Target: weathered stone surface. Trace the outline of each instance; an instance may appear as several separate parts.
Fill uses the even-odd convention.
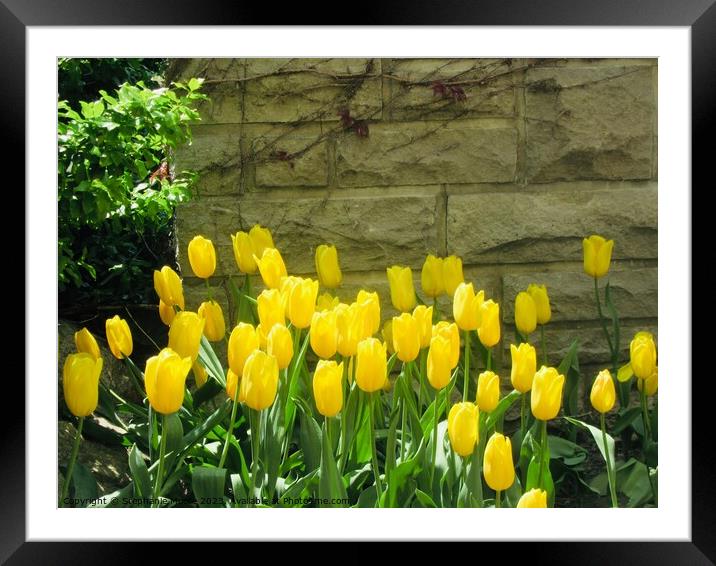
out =
[[[512,65],[512,59],[388,59],[383,61],[383,71],[390,90],[390,97],[383,105],[392,120],[406,120],[488,116],[514,116],[515,110]],[[462,89],[467,99],[460,101],[451,97],[449,91],[444,95],[435,91],[441,89],[441,84],[446,86],[453,85]]]
[[[522,263],[583,260],[582,239],[591,234],[597,233],[616,240],[612,258],[657,258],[657,188],[655,182],[623,188],[585,191],[527,190],[519,192],[453,195],[448,196],[447,231],[448,248],[463,258],[464,263]]]
[[[241,160],[240,143],[241,131],[239,127],[234,125],[197,125],[192,128],[193,138],[191,144],[178,148],[175,157],[175,170],[189,169],[204,171],[215,169],[235,168],[240,166]]]
[[[514,321],[514,300],[518,292],[526,290],[530,283],[545,284],[547,288],[551,304],[553,321],[580,320],[593,320],[598,319],[594,295],[593,280],[581,271],[575,272],[546,272],[523,274],[510,274],[503,277],[503,291],[504,301],[502,306],[503,320],[511,325]],[[620,319],[658,317],[658,273],[656,268],[644,268],[624,271],[611,270],[608,277],[613,300],[618,312]],[[605,314],[608,316],[604,303],[603,291],[607,281],[603,278],[600,282],[601,299]]]
[[[643,65],[603,66],[588,66],[581,68],[534,68],[526,73],[526,176],[529,181],[540,182],[568,179],[648,179],[652,175],[653,115],[656,111],[652,80],[652,67]]]
[[[347,187],[444,183],[507,182],[514,180],[517,150],[517,131],[511,123],[500,120],[463,120],[401,123],[383,123],[371,124],[369,137],[363,138],[349,134],[339,136],[337,146],[337,172],[339,185]]]
[[[177,209],[177,229],[179,241],[187,241],[200,232],[214,241],[219,259],[217,274],[236,273],[230,239],[230,234],[258,223],[271,228],[277,246],[281,251],[288,270],[293,273],[312,273],[314,269],[314,253],[317,246],[323,243],[333,243],[339,250],[341,266],[344,271],[367,271],[397,263],[420,269],[426,253],[437,248],[436,200],[439,188],[432,191],[410,189],[388,193],[378,190],[355,191],[349,197],[343,193],[326,193],[324,198],[271,198],[251,195],[244,198],[216,197],[202,202],[182,206]],[[180,262],[185,273],[190,273],[185,248],[180,249]]]

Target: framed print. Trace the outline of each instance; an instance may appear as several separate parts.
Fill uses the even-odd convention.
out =
[[[564,542],[552,551],[558,561],[593,560],[596,544],[602,557],[709,564],[715,555],[708,428],[692,417],[708,413],[703,382],[691,379],[691,182],[708,161],[689,158],[704,142],[712,117],[715,8],[704,2],[673,8],[670,4],[552,7],[487,5],[476,11],[448,4],[431,14],[427,6],[366,12],[355,26],[261,26],[255,19],[198,6],[154,4],[138,13],[79,3],[60,11],[5,2],[5,120],[15,140],[25,139],[27,235],[25,413],[7,426],[7,461],[18,462],[1,485],[6,504],[3,556],[16,561],[39,561],[53,542],[178,540],[412,540]]]

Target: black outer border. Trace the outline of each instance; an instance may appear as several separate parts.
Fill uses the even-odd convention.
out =
[[[25,108],[25,27],[39,25],[263,25],[303,24],[310,25],[462,25],[690,26],[692,35],[692,148],[695,152],[692,161],[694,185],[700,180],[704,188],[714,186],[710,172],[713,159],[709,146],[716,124],[716,0],[553,0],[542,2],[531,0],[493,0],[468,2],[459,0],[429,0],[361,2],[352,14],[340,15],[341,6],[335,5],[335,12],[325,11],[327,21],[307,20],[307,5],[299,3],[290,8],[267,3],[182,0],[0,0],[0,75],[4,83],[0,89],[0,126],[5,137],[3,176],[17,175],[16,187],[24,186],[24,168],[25,114],[19,110]],[[515,550],[540,561],[538,557],[554,563],[612,564],[707,564],[716,562],[716,502],[714,484],[716,455],[709,438],[712,428],[706,421],[700,426],[692,426],[692,543],[576,543],[512,545],[511,559]],[[25,498],[24,403],[18,414],[2,423],[2,481],[0,485],[0,560],[15,564],[86,563],[128,561],[137,556],[138,543],[25,543]],[[714,375],[702,375],[702,380],[692,380],[693,415],[710,415],[713,402],[708,390]],[[24,380],[3,380],[4,399],[24,399]],[[156,545],[142,545],[142,558],[167,557]],[[685,192],[685,198],[692,199],[690,187],[671,187]],[[691,379],[690,358],[686,362],[684,379]],[[682,306],[691,312],[691,303]],[[32,343],[27,336],[26,349]],[[189,550],[182,544],[182,554]]]

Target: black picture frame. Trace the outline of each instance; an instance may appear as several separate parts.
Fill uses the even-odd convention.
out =
[[[496,0],[468,2],[459,0],[383,2],[363,2],[341,16],[339,7],[323,9],[324,25],[443,25],[686,26],[691,28],[692,112],[692,186],[711,187],[713,182],[708,170],[711,160],[709,139],[716,130],[716,0],[553,0],[545,3],[532,0]],[[247,25],[318,24],[320,17],[302,2],[285,8],[271,3],[223,3],[218,0],[191,2],[184,0],[114,0],[0,0],[0,76],[5,80],[0,92],[0,114],[6,141],[5,158],[12,166],[16,187],[25,186],[24,168],[19,165],[25,162],[25,38],[27,26],[110,25]],[[699,426],[692,420],[691,542],[601,542],[548,544],[548,548],[536,549],[534,543],[517,544],[515,552],[555,563],[584,564],[712,564],[716,559],[716,506],[714,472],[716,465],[710,426]],[[137,543],[25,543],[25,440],[24,379],[5,380],[2,397],[16,400],[16,414],[2,423],[2,477],[0,484],[0,560],[13,564],[98,563],[167,557],[157,545],[137,551]],[[692,381],[692,415],[711,414],[713,375]],[[681,379],[691,379],[691,354]],[[687,192],[691,201],[692,187],[671,188]],[[19,205],[28,213],[23,200]],[[29,337],[24,348],[31,347]]]

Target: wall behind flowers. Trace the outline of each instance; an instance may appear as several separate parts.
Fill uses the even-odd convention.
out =
[[[205,296],[204,281],[194,278],[187,259],[187,243],[197,233],[214,240],[218,255],[214,294],[229,309],[228,276],[239,278],[229,235],[258,223],[270,228],[291,274],[314,276],[314,249],[323,242],[337,245],[345,281],[337,294],[350,302],[361,287],[379,291],[385,318],[392,314],[385,268],[393,264],[410,265],[420,295],[420,270],[427,253],[462,256],[466,278],[500,303],[503,319],[502,356],[508,363],[516,294],[531,282],[547,284],[554,314],[546,330],[551,359],[556,365],[574,338],[580,339],[579,360],[588,376],[610,361],[594,304],[593,281],[582,271],[582,238],[594,232],[615,240],[610,279],[622,323],[621,349],[626,353],[631,336],[640,329],[657,329],[657,62],[653,59],[185,59],[172,62],[169,78],[203,77],[210,100],[201,108],[202,122],[193,127],[194,143],[177,153],[174,167],[199,170],[199,198],[177,209],[180,264],[185,282],[188,308],[196,308]],[[448,298],[441,299],[443,311],[450,308]]]

